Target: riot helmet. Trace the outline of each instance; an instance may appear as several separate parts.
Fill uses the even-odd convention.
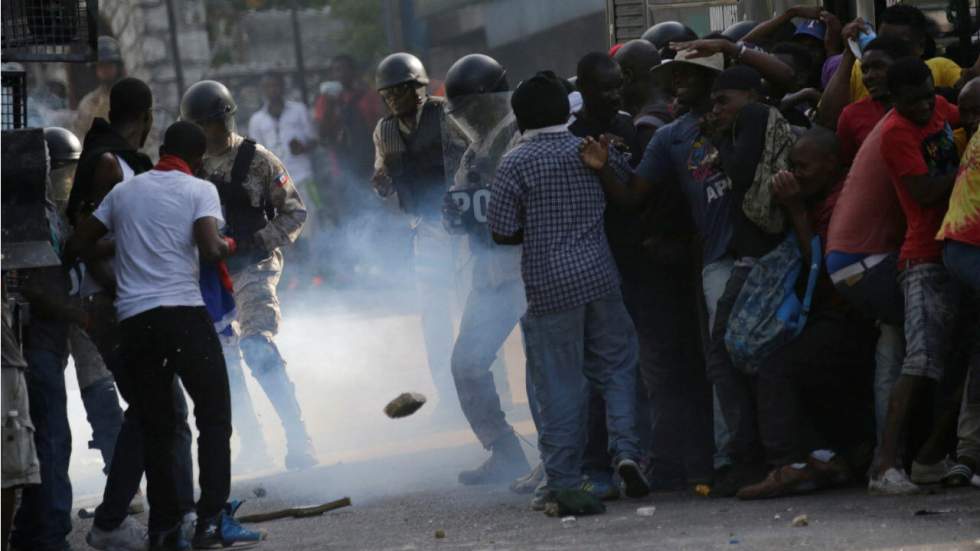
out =
[[[74,177],[75,170],[82,151],[82,145],[79,139],[67,129],[59,127],[47,127],[43,132],[50,160],[50,168],[47,185],[46,196],[56,207],[60,213],[64,214],[66,210]]]
[[[741,40],[753,30],[758,24],[754,21],[740,21],[728,27],[722,32],[722,36],[735,42],[737,42]]]
[[[654,44],[661,51],[672,42],[681,42],[695,40],[699,37],[692,29],[677,21],[663,21],[652,26],[644,33],[641,38]]]
[[[103,35],[98,37],[97,46],[98,63],[122,63],[122,59],[120,47],[118,42],[114,37]]]
[[[401,84],[414,82],[419,85],[427,85],[429,81],[426,71],[421,61],[414,55],[404,52],[390,54],[379,63],[376,74],[376,89],[380,91]]]
[[[49,127],[44,129],[44,137],[47,144],[52,169],[59,168],[67,164],[79,161],[82,150],[82,145],[79,139],[70,131],[64,128],[58,127]]]
[[[204,80],[196,83],[189,87],[182,97],[180,104],[180,119],[201,125],[213,121],[223,121],[228,131],[233,129],[233,117],[237,110],[237,106],[230,92],[224,84],[211,80]]]
[[[509,98],[509,85],[506,78],[506,71],[494,58],[481,54],[469,54],[456,61],[447,72],[445,86],[448,114],[472,140],[482,139],[490,129],[494,127],[510,113]]]
[[[484,54],[470,54],[459,59],[451,66],[447,73],[445,83],[446,96],[450,112],[457,108],[461,97],[472,94],[481,94],[507,91],[509,87],[506,77],[506,70],[494,59]]]

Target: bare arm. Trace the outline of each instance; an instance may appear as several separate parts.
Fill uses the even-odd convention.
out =
[[[80,258],[86,262],[97,258],[97,243],[108,231],[105,225],[98,218],[89,216],[80,222],[66,244],[62,260],[65,266],[71,266]]]
[[[776,199],[783,207],[788,214],[800,244],[800,248],[807,267],[812,262],[810,246],[814,233],[809,215],[801,196],[799,184],[792,173],[787,171],[781,171],[773,176],[773,193]]]
[[[839,117],[844,108],[851,102],[850,83],[851,76],[856,60],[855,56],[849,47],[845,47],[842,56],[840,64],[823,92],[817,115],[817,124],[830,129],[836,129]],[[845,41],[850,38],[856,38],[865,24],[863,20],[857,19],[847,25],[842,32],[842,37]]]
[[[105,153],[97,159],[92,181],[92,194],[89,200],[94,207],[98,206],[104,198],[115,185],[123,180],[123,174],[115,156],[110,153]]]
[[[609,202],[626,211],[636,212],[640,210],[649,198],[653,190],[653,185],[646,180],[634,174],[627,183],[620,180],[608,162],[608,142],[604,135],[599,141],[587,136],[580,147],[580,155],[587,166],[597,172],[603,187],[604,192]]]
[[[195,221],[193,227],[193,234],[201,257],[204,262],[211,263],[216,263],[233,253],[235,248],[234,241],[229,238],[222,237],[218,230],[218,224],[215,218],[206,216]]]
[[[796,89],[794,69],[775,56],[767,53],[746,48],[743,50],[742,46],[725,39],[709,39],[678,43],[671,43],[671,48],[677,51],[686,50],[694,50],[696,53],[695,57],[707,57],[722,52],[728,59],[736,59],[740,63],[754,68],[770,83],[782,89],[791,91]]]
[[[955,181],[955,174],[935,177],[927,174],[912,176],[904,176],[901,181],[908,190],[913,199],[923,207],[928,207],[935,206],[948,198],[953,188]]]

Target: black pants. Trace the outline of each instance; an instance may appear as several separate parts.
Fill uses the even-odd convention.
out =
[[[194,403],[194,412],[199,435],[198,444],[201,493],[196,512],[201,520],[217,516],[228,499],[230,488],[230,460],[231,410],[227,373],[221,346],[205,307],[158,307],[122,321],[120,325],[123,338],[123,356],[134,387],[134,404],[143,432],[148,494],[150,508],[149,533],[156,534],[175,528],[181,520],[180,496],[173,466],[177,459],[174,437],[179,421],[173,397],[174,377],[178,376]]]
[[[874,368],[875,331],[870,322],[844,319],[839,316],[813,316],[799,337],[775,353],[760,366],[757,377],[757,394],[760,431],[768,464],[778,466],[804,461],[812,450],[826,448],[841,452],[873,437],[872,373]]]
[[[135,387],[123,356],[120,331],[111,297],[99,294],[91,297],[85,302],[86,310],[93,321],[89,333],[108,369],[112,372],[121,395],[130,406],[126,410],[123,423],[118,434],[101,504],[97,507],[94,522],[100,529],[108,531],[116,529],[126,518],[130,502],[137,492],[145,470],[143,432],[133,404],[135,400]],[[186,420],[188,411],[183,391],[174,377],[172,395],[177,416],[177,426],[173,436],[176,453],[173,467],[179,506],[182,514],[194,509],[193,482],[193,469],[191,451],[192,434]]]
[[[706,362],[707,377],[714,387],[725,422],[730,432],[729,449],[724,451],[736,462],[751,462],[761,459],[761,452],[756,424],[756,413],[751,379],[733,366],[724,341],[729,318],[735,303],[750,271],[750,267],[736,265],[717,305],[716,315]]]

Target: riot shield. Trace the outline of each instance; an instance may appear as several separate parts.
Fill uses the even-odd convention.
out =
[[[456,209],[447,208],[446,225],[449,230],[456,233],[484,234],[488,240],[490,234],[486,229],[490,193],[489,189],[501,158],[519,139],[516,123],[510,107],[510,92],[464,95],[453,101],[452,108],[448,109],[443,126],[444,161],[449,189],[447,202],[455,205]]]
[[[2,239],[0,243],[3,271],[60,265],[60,260],[50,242],[51,230],[46,200],[46,188],[48,177],[48,156],[42,128],[2,131],[2,211],[0,215],[2,222]]]

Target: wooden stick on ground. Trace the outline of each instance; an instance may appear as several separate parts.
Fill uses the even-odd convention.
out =
[[[326,512],[344,507],[351,506],[351,501],[349,497],[344,498],[317,506],[297,507],[278,510],[262,513],[258,513],[236,517],[240,522],[251,523],[255,523],[287,518],[304,518],[322,515]]]

